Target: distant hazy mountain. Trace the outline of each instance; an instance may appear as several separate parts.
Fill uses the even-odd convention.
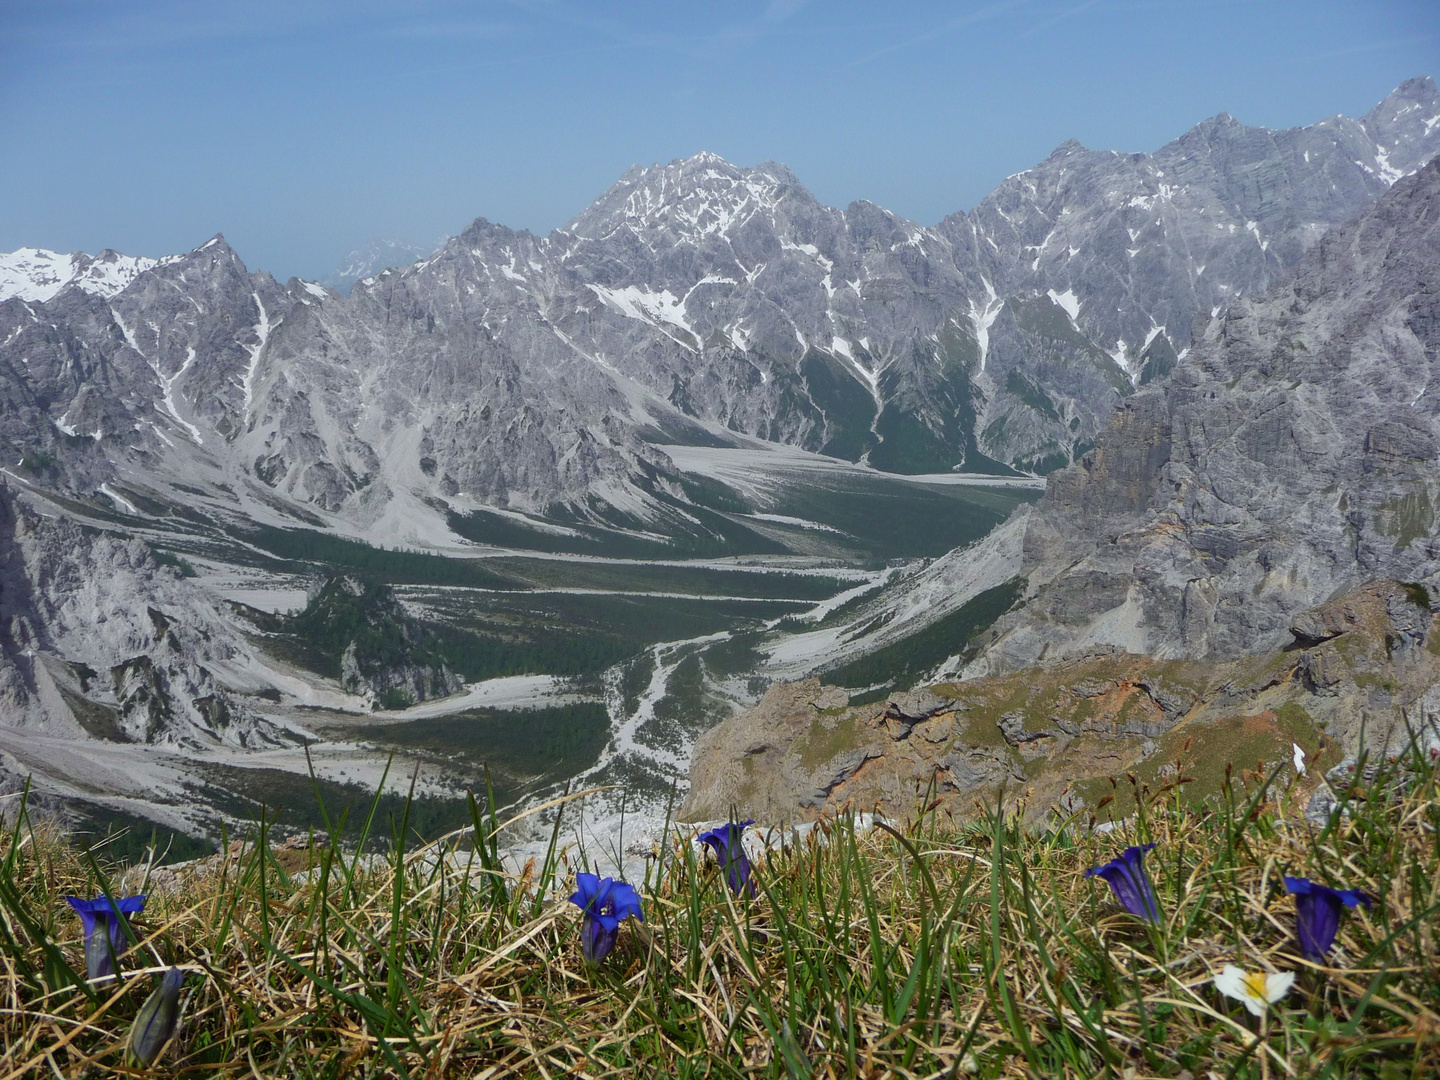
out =
[[[357,281],[372,277],[386,269],[405,266],[423,259],[444,243],[443,239],[429,246],[416,244],[403,240],[372,238],[362,247],[352,251],[342,260],[338,268],[321,280],[325,286],[347,295]]]
[[[863,201],[842,210],[822,206],[783,165],[737,168],[710,154],[629,172],[568,225],[543,238],[479,220],[420,263],[371,273],[396,247],[356,258],[352,293],[250,273],[221,238],[158,262],[23,251],[3,258],[10,299],[0,303],[0,453],[46,463],[46,481],[87,495],[121,471],[216,493],[246,514],[289,514],[384,531],[384,522],[487,507],[642,529],[685,528],[687,496],[663,446],[751,435],[899,471],[1047,469],[1068,463],[1092,444],[1117,405],[1186,356],[1192,328],[1222,314],[1237,297],[1259,295],[1333,225],[1351,218],[1440,148],[1440,96],[1429,78],[1405,83],[1361,121],[1338,117],[1284,133],[1244,126],[1222,114],[1151,155],[1090,151],[1069,142],[1035,168],[1008,179],[974,211],[925,228]]]

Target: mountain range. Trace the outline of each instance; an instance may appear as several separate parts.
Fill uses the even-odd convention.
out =
[[[221,237],[160,261],[19,251],[0,260],[8,298],[0,303],[0,445],[11,461],[84,498],[120,481],[164,493],[179,481],[255,519],[302,518],[392,538],[421,518],[442,529],[451,516],[491,508],[609,528],[671,532],[692,527],[666,445],[755,437],[906,473],[1049,471],[1088,450],[1114,409],[1188,351],[1193,327],[1223,314],[1237,298],[1259,295],[1324,234],[1440,150],[1440,97],[1429,78],[1406,82],[1360,121],[1338,116],[1289,132],[1247,127],[1222,113],[1151,155],[1092,151],[1068,142],[1038,166],[1008,179],[972,211],[924,228],[865,201],[840,210],[822,206],[783,165],[739,169],[710,154],[629,172],[575,219],[544,238],[479,219],[424,261],[357,281],[348,297],[314,283],[249,272]]]
[[[361,717],[474,681],[464,700],[491,701],[487,678],[520,673],[504,700],[600,710],[614,755],[593,766],[605,738],[558,711],[560,758],[518,753],[514,792],[592,766],[623,786],[682,767],[690,738],[777,679],[838,672],[861,695],[895,680],[880,659],[976,678],[1104,651],[1228,659],[1283,648],[1305,610],[1380,575],[1440,592],[1433,404],[1435,232],[1440,95],[1429,78],[1406,82],[1368,114],[1277,133],[1216,116],[1151,155],[1091,151],[1070,142],[965,213],[924,228],[869,203],[825,208],[781,164],[741,169],[709,154],[629,172],[574,220],[544,238],[479,220],[419,261],[332,286],[249,271],[221,236],[164,259],[19,250],[0,259],[0,775],[37,778],[37,790],[201,832],[240,804],[217,777],[302,774],[310,740],[330,780],[376,764]],[[352,275],[409,253],[384,245],[351,261]],[[1045,498],[1003,521],[1048,473]],[[558,675],[593,677],[579,702]],[[430,717],[466,709],[462,702],[425,702]],[[359,580],[382,565],[386,589]]]
[[[1233,658],[1290,644],[1297,613],[1377,578],[1414,583],[1440,600],[1440,553],[1435,514],[1440,502],[1440,298],[1434,276],[1440,261],[1440,161],[1401,181],[1361,218],[1327,234],[1289,277],[1264,297],[1240,300],[1207,326],[1186,361],[1165,382],[1134,395],[1116,411],[1094,450],[1074,467],[1052,475],[1044,499],[1011,526],[1024,529],[1022,573],[1028,582],[1029,602],[997,623],[979,670],[998,671],[1100,651],[1120,651],[1166,658]]]

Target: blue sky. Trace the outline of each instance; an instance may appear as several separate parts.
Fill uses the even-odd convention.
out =
[[[1430,0],[1347,2],[1268,0],[995,0],[978,3],[848,3],[805,0],[606,2],[408,0],[115,2],[111,0],[0,0],[0,251],[22,246],[157,255],[188,249],[221,230],[252,269],[319,278],[370,235],[428,241],[457,232],[476,216],[542,233],[569,220],[629,167],[711,150],[740,165],[781,160],[824,202],[841,206],[863,197],[925,224],[973,205],[1004,177],[1034,164],[1069,137],[1103,149],[1153,150],[1217,111],[1270,128],[1301,125],[1338,112],[1360,116],[1408,76],[1440,74],[1440,4]]]

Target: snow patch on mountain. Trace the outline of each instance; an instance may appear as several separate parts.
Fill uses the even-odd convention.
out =
[[[16,251],[0,255],[0,300],[15,297],[28,302],[44,302],[49,300],[77,274],[74,256],[62,255],[42,249],[21,248]]]
[[[684,301],[665,289],[655,293],[635,285],[615,290],[590,283],[589,287],[603,301],[627,317],[649,322],[663,322],[677,327],[698,338],[687,316]],[[680,342],[690,348],[691,344]]]
[[[1079,319],[1080,301],[1072,289],[1067,288],[1062,294],[1053,289],[1047,290],[1047,294],[1053,302],[1064,310],[1073,323]]]
[[[143,257],[129,256],[106,250],[93,257],[81,251],[66,255],[43,249],[24,247],[8,253],[0,253],[0,301],[13,297],[29,302],[48,302],[71,283],[85,292],[108,299],[122,290],[141,273],[156,265],[158,260]]]
[[[981,278],[987,295],[982,308],[977,306],[972,296],[969,301],[969,317],[972,324],[978,347],[978,370],[984,372],[989,343],[989,332],[1004,305],[1003,301],[997,295],[989,280]]]
[[[244,347],[249,351],[249,360],[242,380],[243,396],[242,414],[248,416],[253,400],[254,382],[258,367],[261,353],[267,343],[272,327],[268,314],[257,293],[253,296],[258,309],[260,318],[254,329],[257,339],[256,344]]]

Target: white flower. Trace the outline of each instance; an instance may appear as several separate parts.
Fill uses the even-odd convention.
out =
[[[1292,743],[1294,768],[1298,776],[1304,776],[1306,771],[1305,761],[1306,755],[1304,751],[1298,744]]]
[[[1241,1001],[1255,1016],[1262,1016],[1269,1005],[1283,998],[1290,990],[1296,977],[1294,972],[1272,973],[1259,972],[1248,973],[1233,965],[1226,965],[1220,974],[1215,976],[1214,983],[1217,989],[1226,996]]]

